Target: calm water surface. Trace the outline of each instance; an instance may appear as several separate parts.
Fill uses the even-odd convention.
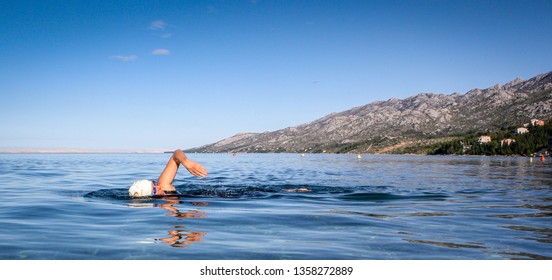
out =
[[[316,259],[552,259],[552,160],[529,162],[528,158],[500,157],[446,157],[365,155],[359,161],[355,155],[240,154],[233,156],[226,154],[189,154],[190,158],[204,164],[211,174],[205,179],[194,178],[182,169],[174,183],[183,196],[161,199],[131,199],[127,194],[127,187],[136,179],[156,179],[170,156],[165,154],[0,154],[0,259]],[[309,192],[292,192],[299,188],[307,188]]]

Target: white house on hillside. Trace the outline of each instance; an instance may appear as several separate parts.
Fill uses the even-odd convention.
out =
[[[544,121],[536,119],[531,119],[531,124],[534,126],[544,126]]]
[[[526,128],[530,126],[530,125],[535,126],[544,126],[544,121],[537,119],[531,119],[530,123],[528,123],[524,124],[524,128],[525,126]]]
[[[509,146],[513,143],[517,142],[514,140],[516,139],[509,138],[501,140],[501,147],[506,146],[506,145]]]
[[[480,144],[487,143],[491,142],[491,137],[489,136],[480,136],[478,139],[478,141]]]
[[[519,128],[516,130],[517,135],[518,134],[528,133],[530,131],[526,128],[523,127]]]

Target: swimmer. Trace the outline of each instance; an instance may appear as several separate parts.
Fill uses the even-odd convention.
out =
[[[208,173],[206,169],[200,164],[191,160],[180,150],[176,150],[169,160],[165,168],[159,177],[157,181],[143,180],[135,181],[129,189],[129,195],[133,197],[139,197],[161,195],[166,195],[175,194],[176,190],[172,183],[176,175],[180,165],[184,166],[192,175],[200,177],[206,177]]]

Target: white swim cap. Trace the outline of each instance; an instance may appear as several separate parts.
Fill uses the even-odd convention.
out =
[[[152,181],[146,180],[138,180],[133,183],[129,189],[129,195],[135,197],[147,196],[151,196],[152,194],[153,185]]]

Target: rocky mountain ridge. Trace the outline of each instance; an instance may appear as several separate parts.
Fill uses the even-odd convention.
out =
[[[396,152],[396,148],[423,143],[443,141],[455,135],[472,131],[489,131],[525,123],[531,118],[552,119],[552,71],[526,80],[519,78],[503,85],[498,84],[486,89],[473,89],[464,94],[455,93],[449,95],[443,94],[423,93],[403,99],[392,98],[386,101],[379,101],[338,113],[334,113],[308,123],[271,132],[257,133],[241,133],[213,144],[187,150],[189,152],[278,152],[311,153],[326,152],[343,153],[347,152],[358,153]]]

